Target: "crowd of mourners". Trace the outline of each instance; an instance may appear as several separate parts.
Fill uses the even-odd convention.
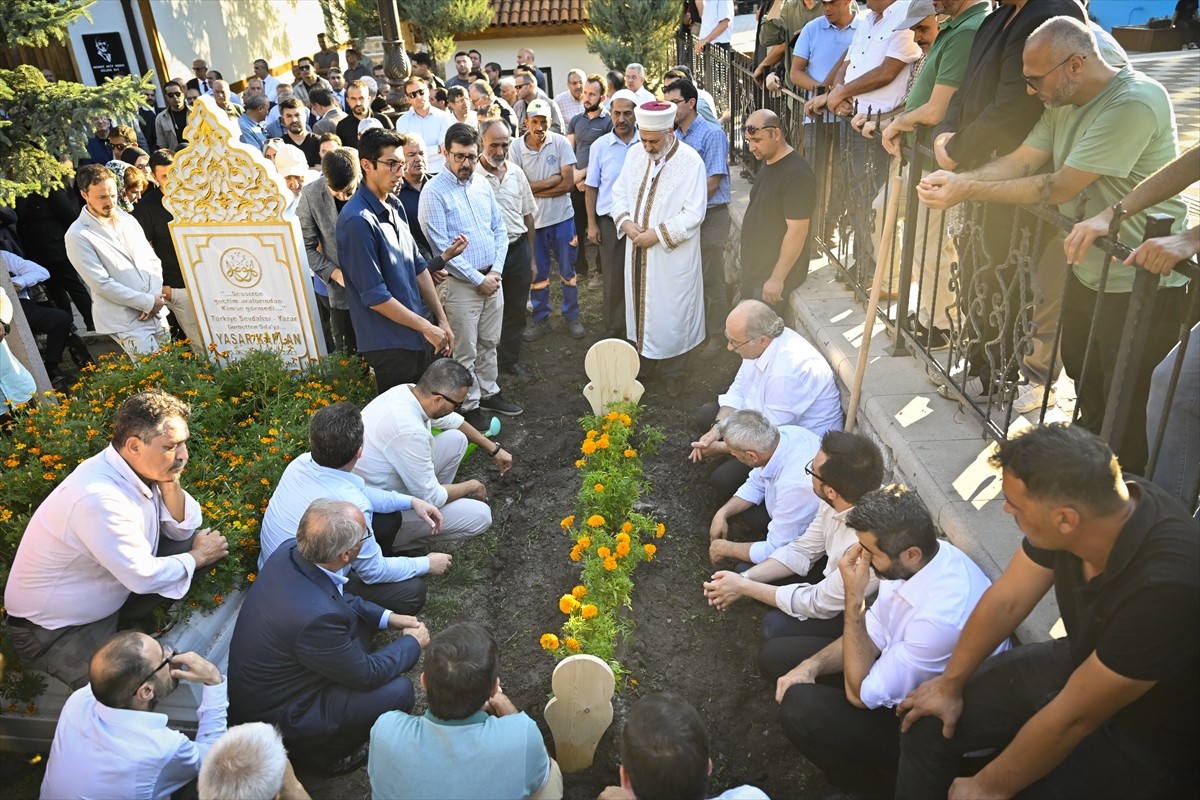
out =
[[[718,611],[746,596],[766,605],[757,660],[785,737],[839,789],[869,797],[1176,797],[1196,792],[1200,715],[1200,531],[1195,520],[1197,348],[1190,348],[1170,404],[1153,391],[1194,289],[1172,267],[1200,250],[1200,228],[1185,230],[1176,195],[1200,174],[1200,150],[1179,155],[1170,100],[1072,0],[867,0],[767,0],[756,81],[811,92],[804,142],[791,143],[772,110],[749,113],[740,132],[759,165],[743,224],[737,285],[725,281],[730,195],[728,114],[682,64],[667,70],[654,94],[639,63],[601,75],[572,69],[556,97],[527,47],[509,74],[475,50],[456,53],[443,81],[427,52],[412,55],[412,74],[394,85],[358,51],[325,41],[283,81],[257,60],[240,96],[203,59],[128,122],[98,118],[74,187],[20,201],[0,245],[51,377],[64,389],[75,379],[59,367],[74,312],[136,359],[176,338],[202,343],[163,205],[197,97],[229,117],[243,145],[266,158],[290,191],[288,214],[299,218],[328,350],[360,354],[373,373],[378,395],[364,407],[336,402],[309,419],[309,451],[289,462],[262,517],[258,572],[236,616],[226,670],[153,634],[155,611],[185,596],[195,575],[229,555],[226,537],[203,526],[201,508],[186,488],[189,405],[159,389],[135,393],[116,410],[110,445],[75,468],[34,512],[18,548],[4,593],[5,633],[24,665],[69,684],[42,785],[43,797],[305,798],[304,776],[341,776],[366,764],[374,797],[562,797],[563,779],[537,725],[502,691],[497,640],[470,621],[431,634],[418,616],[426,602],[425,577],[452,570],[454,549],[492,527],[486,483],[456,476],[470,444],[506,474],[515,457],[487,432],[491,416],[523,413],[500,388],[501,374],[523,377],[522,346],[561,326],[583,339],[578,281],[599,288],[601,331],[636,345],[645,378],[677,397],[692,363],[735,352],[742,363],[729,389],[698,410],[690,453],[721,503],[709,526],[712,575],[698,588]],[[847,431],[835,373],[814,346],[785,321],[790,295],[807,277],[814,209],[823,202],[808,153],[833,125],[855,164],[898,155],[905,136],[925,137],[939,165],[919,182],[920,214],[973,201],[1007,212],[1045,198],[1068,209],[1088,191],[1088,218],[1047,249],[1040,319],[1064,319],[1061,336],[1024,354],[1025,386],[1040,404],[1054,381],[1036,370],[1056,346],[1071,378],[1088,357],[1102,363],[1097,386],[1079,386],[1080,423],[1036,425],[998,444],[991,459],[1022,541],[994,582],[965,553],[936,534],[935,520],[913,490],[885,482],[884,456],[872,438]],[[704,722],[684,698],[664,693],[635,702],[620,733],[620,781],[601,798],[708,797],[712,764]],[[1096,435],[1121,333],[1114,323],[1088,348],[1092,316],[1123,320],[1136,270],[1161,274],[1150,358],[1131,367],[1143,409],[1113,448]],[[698,53],[730,46],[733,2],[685,0],[684,19]],[[1177,228],[1105,268],[1094,241],[1119,223],[1121,240],[1139,243],[1153,211],[1174,212]],[[189,739],[153,709],[183,681],[199,686],[198,732]],[[1066,634],[1050,641],[1017,643],[1017,629],[1053,587]],[[1145,481],[1146,427],[1170,412],[1167,465]],[[30,397],[18,363],[0,340],[2,399],[15,408]],[[922,300],[914,331],[936,346],[954,309]],[[924,261],[956,243],[946,234],[916,254]],[[740,785],[720,798],[764,798],[761,790]],[[416,716],[418,682],[428,710]]]

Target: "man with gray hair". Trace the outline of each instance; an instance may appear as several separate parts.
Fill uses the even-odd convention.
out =
[[[732,558],[742,562],[736,569],[741,572],[772,557],[782,558],[788,545],[807,530],[820,505],[809,476],[810,465],[820,449],[820,437],[805,428],[794,426],[777,427],[760,412],[744,409],[732,413],[721,423],[726,445],[734,458],[751,469],[746,481],[738,490],[715,514],[710,525],[710,559],[715,565],[722,558]],[[730,518],[742,514],[751,534],[765,538],[751,543],[729,541]]]
[[[233,723],[264,721],[278,726],[290,751],[333,777],[359,768],[366,759],[366,742],[375,719],[387,710],[410,710],[415,702],[413,683],[402,674],[416,664],[430,636],[424,624],[412,616],[399,614],[345,592],[343,570],[354,561],[372,532],[359,508],[350,502],[314,499],[300,520],[295,539],[276,550],[256,578],[239,613],[229,650],[229,689]],[[373,652],[369,648],[373,630],[400,630],[401,635]]]
[[[261,722],[252,722],[232,727],[209,749],[199,770],[198,793],[201,800],[309,800],[309,795],[296,777],[279,732],[274,726]]]
[[[244,101],[245,112],[237,118],[240,131],[240,141],[256,149],[261,153],[266,144],[267,136],[264,124],[269,114],[270,103],[265,95],[255,93],[247,95]]]
[[[645,70],[642,64],[634,62],[627,65],[624,75],[625,79],[625,87],[637,97],[638,105],[656,100],[655,95],[645,88]]]
[[[759,411],[776,426],[800,426],[819,436],[830,430],[841,430],[843,423],[840,395],[832,369],[826,360],[801,334],[785,326],[783,319],[768,305],[758,300],[744,300],[728,314],[725,325],[726,346],[742,358],[742,364],[730,387],[713,402],[706,403],[697,413],[697,425],[707,430],[693,444],[689,459],[695,463],[707,458],[722,457],[729,454],[727,443],[722,441],[722,422],[740,408]],[[720,464],[711,474],[710,480],[723,496],[730,494],[746,480],[749,470],[737,460],[729,459]]]

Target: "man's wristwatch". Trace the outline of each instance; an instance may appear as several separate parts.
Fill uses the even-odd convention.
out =
[[[489,455],[493,458],[497,457],[503,448],[501,444],[497,442],[496,447]]]

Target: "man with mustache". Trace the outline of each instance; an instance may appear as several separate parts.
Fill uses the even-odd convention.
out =
[[[164,598],[179,599],[188,592],[193,575],[226,556],[229,544],[221,533],[200,528],[202,517],[199,504],[181,487],[180,478],[188,459],[188,404],[156,388],[127,398],[114,416],[112,444],[74,469],[35,511],[19,544],[5,591],[7,633],[26,668],[40,669],[77,688],[87,682],[91,655],[117,631],[119,620],[136,621],[148,615]]]
[[[366,83],[361,80],[355,80],[346,85],[345,96],[347,116],[338,122],[335,128],[335,132],[343,142],[343,146],[357,148],[359,137],[359,124],[366,119],[376,119],[384,129],[392,129],[392,123],[387,117],[372,110],[370,106],[370,94]]]

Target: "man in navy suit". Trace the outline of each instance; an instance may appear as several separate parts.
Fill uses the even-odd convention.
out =
[[[414,617],[392,613],[378,605],[343,592],[346,567],[354,561],[366,538],[373,535],[360,510],[351,503],[316,499],[301,518],[294,542],[279,548],[265,563],[240,612],[231,642],[228,672],[232,723],[262,721],[277,725],[292,756],[336,776],[360,767],[366,757],[365,742],[378,715],[391,710],[410,711],[415,701],[413,683],[401,674],[415,665],[430,637],[425,625]],[[372,632],[388,628],[404,632],[399,638],[371,653]]]

